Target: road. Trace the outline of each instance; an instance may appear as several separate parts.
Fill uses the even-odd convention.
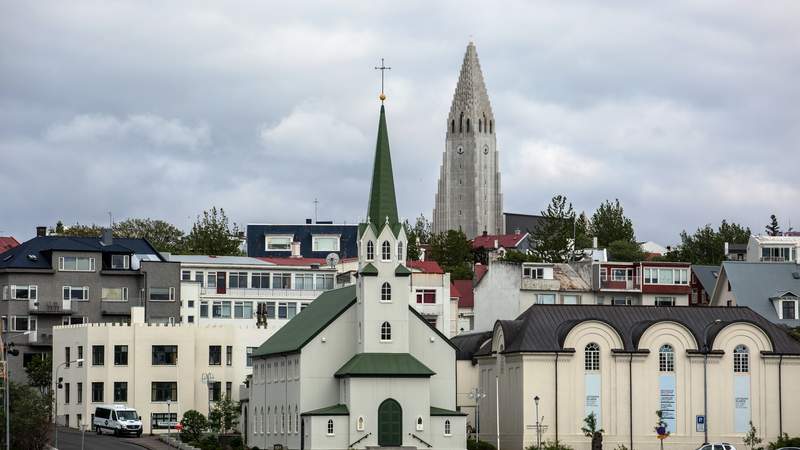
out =
[[[112,449],[135,450],[143,450],[147,449],[158,450],[172,448],[151,437],[143,436],[140,438],[131,437],[119,438],[106,434],[101,436],[97,435],[93,432],[86,432],[84,437],[85,439],[83,448],[81,445],[81,433],[74,430],[59,428],[59,443],[58,450],[101,450]]]

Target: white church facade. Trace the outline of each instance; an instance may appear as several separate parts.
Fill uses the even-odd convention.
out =
[[[408,447],[462,450],[466,448],[466,416],[456,410],[456,350],[452,343],[409,305],[411,271],[406,265],[407,236],[398,219],[384,105],[381,109],[373,175],[366,223],[360,225],[358,244],[358,274],[356,284],[326,292],[277,332],[254,352],[254,368],[242,417],[248,445],[264,449],[279,445],[293,449],[363,449],[369,447]]]

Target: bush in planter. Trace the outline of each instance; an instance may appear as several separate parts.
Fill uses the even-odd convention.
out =
[[[195,410],[189,410],[184,413],[181,423],[182,429],[180,433],[181,441],[188,443],[194,443],[200,440],[203,432],[208,426],[206,418],[199,412]]]

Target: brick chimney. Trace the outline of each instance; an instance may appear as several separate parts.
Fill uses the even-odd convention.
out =
[[[47,236],[47,227],[45,226],[37,226],[36,229],[36,237],[42,237]]]

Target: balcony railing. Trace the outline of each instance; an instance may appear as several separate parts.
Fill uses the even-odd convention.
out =
[[[621,280],[615,280],[610,277],[606,279],[601,278],[600,283],[600,289],[616,290],[639,291],[641,290],[641,278],[637,275],[632,276],[632,277]]]
[[[273,298],[314,299],[324,292],[324,290],[310,289],[271,289],[249,288],[227,288],[224,293],[218,293],[216,288],[203,287],[200,291],[201,295],[206,296],[222,296],[232,298],[260,298],[269,299]]]
[[[788,256],[786,257],[775,256],[771,256],[769,257],[761,257],[760,260],[762,262],[790,262],[791,260]]]
[[[430,304],[416,303],[412,303],[412,305],[421,315],[426,316],[438,316],[442,315],[443,308],[441,304]]]
[[[68,314],[71,312],[71,300],[35,300],[31,299],[29,302],[29,312],[36,314],[57,314],[55,315]]]

